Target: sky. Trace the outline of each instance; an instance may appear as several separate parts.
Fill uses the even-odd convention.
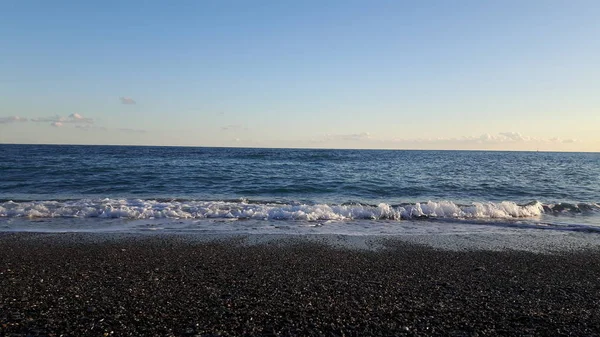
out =
[[[37,1],[0,1],[0,143],[105,144],[267,147],[585,151],[600,151],[600,2],[595,0],[411,1],[350,0],[156,1]]]

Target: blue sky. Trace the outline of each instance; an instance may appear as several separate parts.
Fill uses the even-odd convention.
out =
[[[163,145],[296,147],[478,149],[600,151],[600,2],[594,1],[123,1],[86,2],[21,0],[0,3],[0,143],[144,144]]]

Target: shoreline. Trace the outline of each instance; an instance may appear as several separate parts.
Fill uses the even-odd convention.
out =
[[[0,235],[0,336],[59,336],[133,336],[138,335],[185,336],[396,335],[416,336],[555,335],[600,335],[600,285],[596,282],[600,271],[600,249],[581,249],[547,254],[510,250],[501,251],[479,250],[442,250],[407,242],[390,240],[374,249],[353,249],[310,240],[271,240],[249,244],[242,239],[192,240],[183,236],[138,235],[112,236],[10,233]]]
[[[33,244],[47,239],[54,243],[111,243],[130,240],[164,239],[194,243],[204,243],[235,242],[246,246],[263,245],[285,245],[291,243],[301,243],[320,244],[334,248],[377,251],[401,244],[416,245],[443,251],[516,251],[547,254],[596,250],[600,250],[600,232],[555,231],[536,229],[522,229],[514,232],[457,232],[418,234],[364,234],[330,233],[241,233],[184,231],[178,232],[142,231],[132,232],[128,231],[100,232],[54,231],[0,231],[0,243],[5,241],[10,237]]]

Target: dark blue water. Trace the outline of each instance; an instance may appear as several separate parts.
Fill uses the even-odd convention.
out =
[[[0,219],[67,219],[71,222],[91,218],[156,219],[227,219],[329,221],[374,220],[397,221],[420,218],[461,220],[484,219],[532,219],[533,223],[544,222],[597,225],[600,196],[600,154],[594,153],[352,150],[272,149],[104,146],[0,145]]]

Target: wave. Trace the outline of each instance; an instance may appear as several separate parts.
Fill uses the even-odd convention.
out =
[[[40,218],[101,218],[154,219],[166,218],[177,219],[203,219],[220,218],[224,219],[291,220],[317,221],[362,219],[379,220],[394,220],[428,218],[459,219],[513,219],[538,217],[546,212],[555,215],[566,214],[574,214],[600,211],[600,205],[593,203],[571,204],[551,204],[545,205],[539,202],[520,204],[513,202],[458,204],[451,201],[445,201],[392,205],[383,203],[376,205],[369,205],[357,203],[345,204],[311,204],[240,200],[234,201],[166,200],[118,199],[81,199],[77,200],[15,201],[0,202],[0,217],[15,218],[19,217]]]

